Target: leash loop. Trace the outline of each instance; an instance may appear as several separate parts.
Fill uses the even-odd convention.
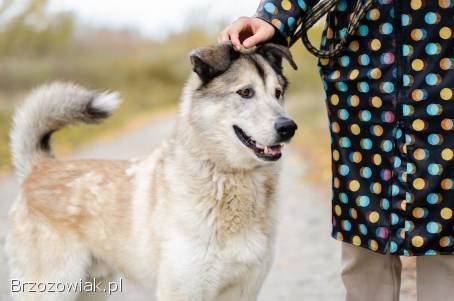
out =
[[[328,50],[323,50],[314,46],[308,37],[308,32],[320,19],[334,8],[338,4],[339,0],[322,0],[306,12],[304,20],[291,38],[290,45],[291,47],[297,40],[301,39],[308,51],[320,58],[329,58],[336,57],[340,52],[344,50],[350,38],[357,30],[360,22],[373,4],[373,0],[357,0],[354,10],[350,17],[350,21],[348,25],[346,33],[336,45],[330,45]]]

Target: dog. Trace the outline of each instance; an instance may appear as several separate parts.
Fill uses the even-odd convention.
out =
[[[48,84],[34,90],[14,115],[11,142],[13,162],[21,182],[21,190],[10,211],[6,248],[11,278],[24,283],[76,283],[84,279],[97,279],[99,283],[107,283],[120,273],[132,282],[155,290],[159,301],[255,301],[272,263],[276,233],[277,187],[283,146],[294,136],[298,125],[286,114],[284,98],[288,83],[283,73],[282,60],[287,60],[293,68],[297,68],[288,48],[268,42],[248,51],[236,52],[230,43],[204,47],[191,51],[190,58],[193,70],[183,90],[174,135],[145,158],[133,160],[58,160],[52,154],[50,143],[52,133],[65,126],[81,122],[95,123],[111,115],[120,103],[118,93],[92,91],[76,85],[65,83]],[[15,300],[78,300],[94,296],[74,293],[32,293],[24,291],[12,294]],[[103,300],[108,297],[101,293],[96,300]]]

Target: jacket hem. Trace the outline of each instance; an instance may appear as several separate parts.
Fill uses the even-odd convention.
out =
[[[411,257],[428,256],[436,256],[440,255],[443,256],[450,255],[454,255],[454,252],[444,252],[430,253],[428,254],[415,252],[411,254],[405,254],[402,252],[398,252],[400,253],[395,253],[390,255],[397,256]],[[339,239],[335,233],[333,232],[331,235],[331,237],[338,241],[350,244],[356,247],[359,247],[368,250],[368,251],[384,255],[388,254],[388,251],[380,250],[382,249],[373,250],[364,245],[359,245],[355,244],[351,241],[347,240]]]

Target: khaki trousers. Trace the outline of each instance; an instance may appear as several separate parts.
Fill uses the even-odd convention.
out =
[[[401,280],[401,264],[399,256],[378,254],[363,248],[354,246],[347,243],[342,243],[342,279],[347,292],[346,297],[346,301],[398,301],[399,297]],[[423,256],[417,257],[417,301],[454,301],[454,255],[440,255],[438,256]]]

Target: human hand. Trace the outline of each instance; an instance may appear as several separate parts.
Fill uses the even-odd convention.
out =
[[[250,48],[262,42],[269,41],[274,35],[276,29],[270,24],[265,21],[255,17],[241,17],[227,27],[219,34],[218,38],[218,42],[222,43],[230,41],[236,50],[239,50],[242,46],[246,48]]]

